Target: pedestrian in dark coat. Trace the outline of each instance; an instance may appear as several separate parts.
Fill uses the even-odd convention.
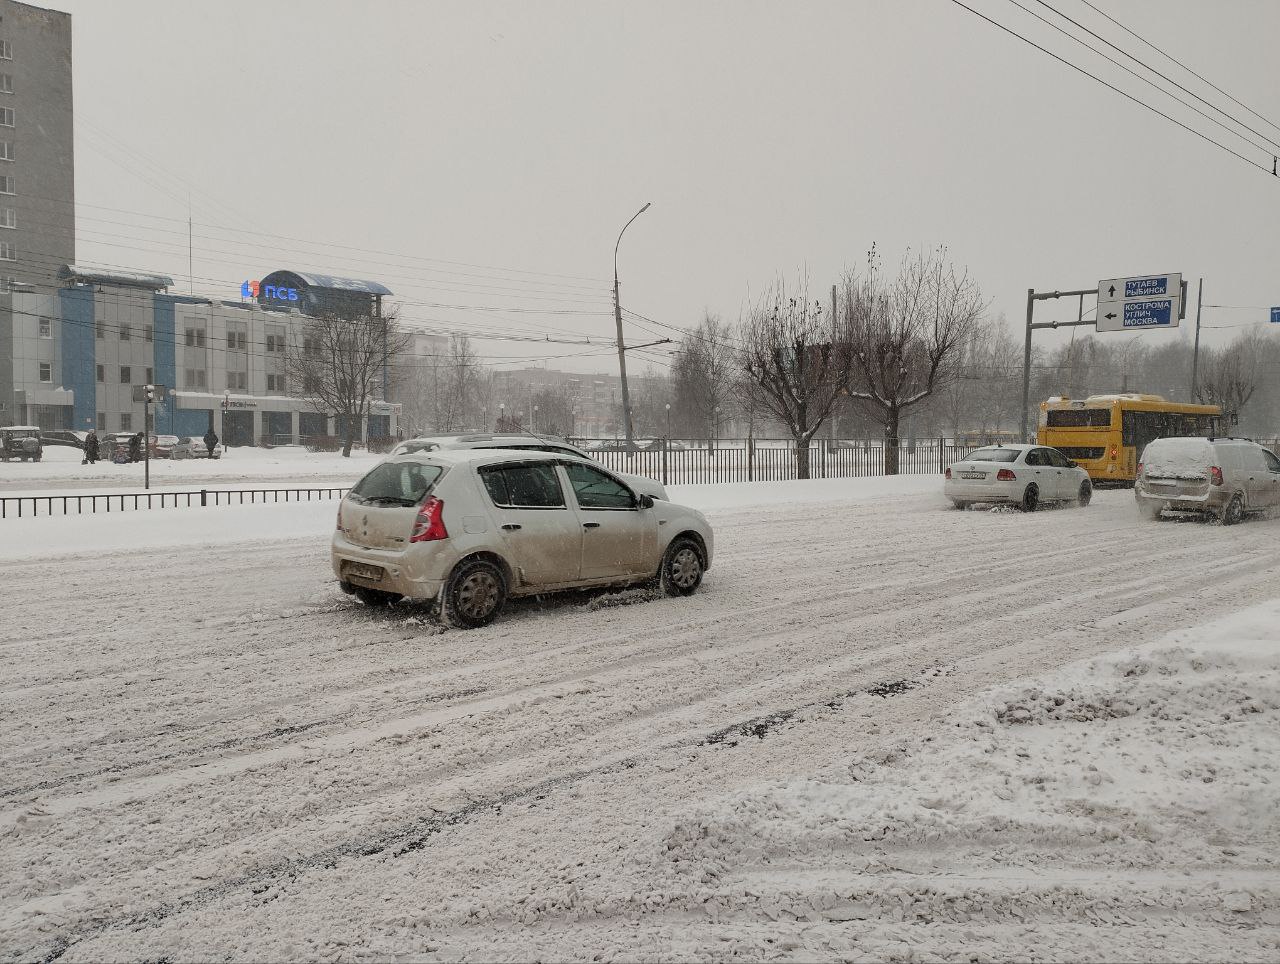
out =
[[[142,460],[143,456],[142,448],[143,440],[142,433],[136,433],[130,438],[129,445],[129,457],[131,462],[137,462]]]
[[[84,445],[85,451],[85,461],[89,464],[95,464],[98,460],[100,456],[100,443],[95,431],[91,429],[86,436]]]
[[[219,439],[211,425],[202,438],[206,446],[208,457],[212,459],[214,455]]]

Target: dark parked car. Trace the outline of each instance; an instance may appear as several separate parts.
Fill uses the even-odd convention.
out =
[[[41,461],[43,453],[42,432],[40,428],[35,426],[9,426],[0,428],[0,460],[7,462],[14,458],[23,461]]]
[[[83,450],[88,432],[68,430],[53,430],[42,432],[42,438],[45,445],[65,446]]]

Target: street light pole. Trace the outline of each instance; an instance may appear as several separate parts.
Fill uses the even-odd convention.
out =
[[[650,202],[644,205],[624,226],[620,232],[615,246],[614,263],[614,303],[617,345],[621,382],[623,417],[626,439],[626,446],[628,453],[634,449],[633,431],[627,379],[620,300],[620,294],[617,265],[617,255],[623,233],[630,224],[650,207]]]

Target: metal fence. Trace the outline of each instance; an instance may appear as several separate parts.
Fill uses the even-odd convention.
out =
[[[232,505],[308,502],[342,498],[350,487],[312,487],[308,488],[246,489],[206,489],[186,491],[163,491],[136,493],[82,494],[74,495],[0,496],[0,519],[40,516],[118,512],[170,508],[185,508]]]
[[[797,451],[792,443],[770,440],[748,443],[741,440],[697,448],[674,442],[668,449],[661,441],[632,453],[611,442],[593,447],[589,440],[584,446],[592,457],[614,471],[648,476],[669,484],[791,480],[799,477]],[[847,478],[885,475],[885,442],[832,442],[823,440],[808,446],[809,478]],[[904,440],[897,446],[897,474],[941,473],[946,467],[980,446],[954,443],[947,439]]]

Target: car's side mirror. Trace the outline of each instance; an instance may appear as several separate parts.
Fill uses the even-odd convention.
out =
[[[638,498],[638,504],[641,509],[648,509],[653,507],[655,503],[653,497],[647,494],[641,494]]]

